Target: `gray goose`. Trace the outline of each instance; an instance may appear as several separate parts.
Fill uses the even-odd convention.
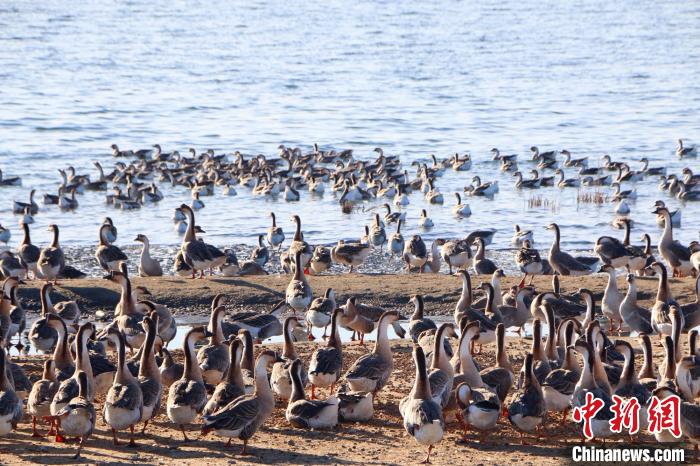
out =
[[[413,388],[408,396],[400,401],[399,408],[403,421],[405,430],[421,444],[428,446],[428,452],[425,463],[429,463],[430,455],[434,445],[442,440],[445,429],[445,423],[440,405],[434,401],[428,379],[425,357],[421,348],[416,345],[413,350],[413,357],[416,368],[416,377]]]
[[[354,267],[358,267],[364,262],[371,252],[370,244],[360,243],[347,243],[340,239],[335,247],[331,248],[331,257],[333,261],[339,264],[345,265],[349,267],[349,273],[353,272]]]
[[[184,372],[181,378],[170,385],[166,406],[168,418],[179,427],[182,432],[184,441],[189,441],[185,431],[185,424],[190,424],[203,409],[207,400],[207,395],[201,371],[197,363],[194,348],[196,341],[203,339],[210,336],[204,327],[199,326],[191,329],[184,338],[183,347],[185,357]]]
[[[534,359],[532,353],[528,353],[525,358],[523,367],[524,379],[524,386],[522,390],[518,392],[507,407],[508,417],[511,423],[518,429],[521,440],[521,444],[525,444],[523,433],[530,433],[536,430],[541,425],[546,412],[546,404],[540,384],[534,374],[533,369]]]
[[[333,392],[334,385],[338,380],[341,374],[342,368],[342,341],[338,329],[338,319],[343,310],[339,309],[334,309],[331,321],[331,332],[327,342],[327,346],[317,349],[313,352],[309,363],[308,378],[312,385],[312,390],[311,395],[312,399],[316,398],[315,391],[316,387],[329,387],[329,394]]]
[[[211,397],[207,402],[202,412],[203,416],[210,415],[224,407],[237,398],[246,394],[241,367],[241,363],[243,352],[243,343],[241,339],[231,335],[228,342],[228,348],[230,364],[225,377],[216,387]]]
[[[159,262],[151,257],[150,252],[150,242],[147,236],[142,234],[138,234],[134,241],[141,242],[143,246],[140,257],[139,270],[139,275],[143,277],[148,277],[163,276],[163,271]]]
[[[324,328],[323,338],[326,339],[326,328],[331,322],[332,313],[334,312],[337,307],[335,297],[335,291],[331,288],[327,288],[323,296],[314,299],[306,312],[305,317],[307,325],[307,331],[309,334],[309,341],[314,339],[312,332],[313,327]]]
[[[287,253],[288,257],[294,257],[297,251],[301,252],[302,268],[305,268],[313,255],[313,248],[304,240],[301,228],[301,218],[297,215],[293,215],[292,220],[295,224],[295,235]]]
[[[443,243],[441,249],[440,254],[442,258],[448,265],[450,274],[453,274],[453,267],[468,269],[472,264],[473,257],[470,243],[466,238],[461,240],[448,240]]]
[[[123,334],[129,347],[133,349],[138,348],[142,345],[145,339],[145,334],[141,322],[145,315],[137,308],[133,297],[131,284],[126,269],[126,264],[122,263],[121,270],[117,272],[113,271],[104,278],[112,282],[120,285],[121,289],[120,301],[115,308],[115,318],[108,328],[116,328]]]
[[[546,376],[542,383],[543,394],[548,411],[559,412],[563,412],[562,420],[562,424],[566,422],[568,412],[570,408],[573,394],[576,385],[580,377],[580,369],[573,353],[573,337],[575,329],[575,323],[571,320],[565,322],[565,356],[561,367],[553,370]]]
[[[567,253],[560,250],[560,228],[556,223],[552,223],[546,227],[549,230],[555,230],[555,239],[550,249],[549,256],[549,263],[556,272],[562,275],[572,275],[574,276],[587,275],[592,273],[592,269],[583,263],[579,261]]]
[[[445,338],[450,337],[457,338],[453,323],[442,323],[438,329],[435,336],[432,354],[431,368],[428,373],[428,380],[433,401],[439,404],[442,408],[446,408],[453,386],[454,370],[444,349]]]
[[[0,436],[5,436],[17,426],[21,419],[23,414],[23,406],[22,401],[15,392],[12,382],[8,377],[6,369],[7,357],[4,348],[0,348]]]
[[[18,256],[22,265],[27,271],[27,278],[29,278],[29,272],[32,272],[34,279],[38,279],[38,263],[41,252],[39,248],[31,242],[29,225],[23,222],[22,225],[24,235],[23,239],[18,249]]]
[[[653,334],[655,332],[651,324],[651,313],[649,309],[643,308],[637,304],[637,290],[636,279],[633,274],[628,274],[626,278],[628,285],[628,290],[620,305],[620,314],[625,324],[629,327],[631,331],[635,331],[640,334]]]
[[[275,214],[272,212],[270,212],[270,216],[272,220],[272,224],[267,231],[266,238],[271,247],[279,249],[284,241],[285,237],[284,233],[281,227],[277,226]]]
[[[185,204],[181,204],[180,208],[188,218],[187,229],[180,248],[184,261],[192,270],[192,277],[194,280],[197,269],[200,271],[200,278],[204,278],[204,270],[206,270],[214,259],[211,254],[205,243],[197,239],[195,231],[195,225],[194,212],[191,207]]]
[[[202,374],[203,379],[206,384],[215,385],[219,383],[223,378],[228,370],[230,363],[229,354],[221,324],[226,310],[224,306],[218,306],[212,311],[207,331],[211,333],[209,344],[201,347],[197,354],[197,358]]]
[[[279,359],[273,351],[265,350],[258,356],[255,366],[255,391],[251,394],[239,397],[221,409],[203,418],[202,435],[206,435],[212,431],[223,437],[228,437],[227,447],[235,436],[244,442],[241,454],[246,454],[248,442],[257,431],[260,426],[269,418],[274,408],[274,396],[268,381],[267,371],[269,367]]]
[[[43,437],[37,432],[36,425],[37,418],[43,419],[49,417],[51,414],[50,408],[51,402],[58,388],[58,383],[56,379],[54,363],[52,359],[48,359],[44,362],[44,366],[42,378],[34,383],[31,391],[27,400],[27,411],[32,417],[32,437]]]
[[[494,273],[498,268],[494,262],[484,256],[486,251],[484,239],[478,236],[475,241],[477,245],[477,250],[474,256],[473,262],[473,266],[475,274],[480,275],[490,275]]]
[[[128,261],[128,257],[116,246],[112,245],[106,238],[107,231],[111,228],[109,224],[104,224],[100,227],[99,234],[99,244],[96,250],[95,255],[96,259],[102,268],[107,272],[119,270],[120,263]]]
[[[303,273],[302,256],[302,250],[297,250],[294,255],[295,261],[295,268],[294,275],[287,287],[286,292],[286,304],[296,312],[300,312],[304,313],[311,303],[312,299],[312,290]]]
[[[437,327],[434,321],[424,316],[424,303],[422,295],[412,295],[409,302],[414,303],[415,309],[409,321],[408,331],[411,338],[414,343],[417,343],[420,334],[428,330],[437,330]]]
[[[304,387],[302,380],[302,373],[306,371],[304,370],[302,360],[296,359],[291,364],[289,368],[289,376],[292,381],[292,391],[286,411],[286,418],[292,426],[299,428],[316,429],[329,429],[335,427],[338,422],[339,399],[331,395],[325,400],[308,400],[305,398]]]
[[[142,392],[143,400],[143,405],[140,420],[143,423],[142,434],[144,434],[150,420],[154,418],[160,407],[163,390],[163,386],[161,380],[161,374],[156,363],[154,348],[158,331],[158,316],[154,311],[148,316],[144,317],[142,324],[146,333],[146,337],[140,359],[139,369],[137,380]]]
[[[57,412],[55,416],[66,434],[80,438],[80,443],[77,451],[72,459],[79,459],[83,447],[94,430],[96,422],[96,412],[93,404],[88,395],[89,376],[84,371],[77,370],[78,390],[78,394]]]
[[[138,379],[133,376],[126,365],[126,341],[123,334],[115,328],[109,328],[106,335],[117,348],[118,356],[117,371],[112,386],[107,393],[103,410],[104,422],[111,428],[114,446],[119,446],[117,431],[130,428],[130,446],[135,446],[134,433],[134,426],[141,420],[144,405],[143,394]]]
[[[38,262],[38,268],[41,275],[47,282],[52,280],[56,283],[59,275],[65,266],[65,259],[63,251],[60,247],[59,242],[59,227],[52,223],[49,227],[49,231],[52,231],[53,235],[53,239],[51,245],[41,250]]]
[[[281,362],[277,362],[273,365],[270,377],[270,384],[274,393],[283,400],[289,400],[292,394],[292,381],[289,374],[289,368],[293,361],[299,358],[295,348],[292,333],[294,328],[302,327],[296,318],[290,316],[285,319],[283,326],[284,344]],[[305,370],[301,373],[304,387],[308,384],[308,376]]]
[[[673,227],[668,209],[665,207],[657,207],[652,213],[663,215],[665,224],[663,232],[658,245],[658,249],[661,255],[671,268],[673,272],[673,277],[686,275],[690,273],[692,269],[692,264],[690,260],[691,252],[689,248],[681,244],[673,239]]]
[[[515,259],[517,265],[524,274],[523,278],[519,284],[519,287],[523,287],[529,274],[531,277],[529,285],[531,285],[535,275],[542,274],[544,266],[539,251],[531,246],[531,243],[529,239],[525,239],[521,241],[521,248],[516,252]]]
[[[614,394],[627,399],[634,398],[638,401],[640,406],[647,406],[651,396],[651,392],[648,387],[640,383],[635,372],[634,351],[630,343],[624,340],[615,340],[615,349],[623,355],[625,359],[621,377]],[[640,417],[640,431],[646,430],[648,418],[645,411]]]
[[[612,404],[611,394],[606,388],[599,386],[597,379],[594,375],[596,363],[595,357],[596,351],[590,342],[579,339],[574,345],[574,350],[582,356],[583,366],[579,380],[576,385],[572,398],[572,408],[576,409],[582,407],[586,402],[587,393],[591,393],[597,398],[601,399],[605,405],[591,420],[591,429],[595,438],[605,437],[610,435],[610,431],[609,420],[612,419],[613,414],[610,408]]]
[[[403,252],[403,259],[406,264],[407,272],[410,272],[411,267],[417,267],[421,274],[428,259],[427,249],[425,244],[420,235],[413,235],[411,239],[405,244]]]

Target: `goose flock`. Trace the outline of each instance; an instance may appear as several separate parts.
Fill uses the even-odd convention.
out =
[[[33,437],[78,438],[77,459],[93,434],[99,416],[110,429],[115,447],[126,432],[132,447],[161,409],[186,442],[194,423],[205,441],[211,432],[230,445],[235,438],[242,443],[242,454],[281,402],[289,425],[296,429],[333,429],[341,422],[368,422],[373,418],[375,401],[395,374],[389,330],[413,340],[414,385],[398,405],[406,432],[427,449],[426,463],[454,419],[463,430],[475,429],[484,444],[504,415],[525,441],[525,435],[539,436],[547,418],[559,414],[562,421],[592,393],[606,404],[591,424],[596,439],[614,437],[608,425],[613,394],[647,406],[651,397],[681,396],[681,437],[698,447],[700,437],[700,356],[696,341],[700,324],[700,243],[682,244],[673,238],[681,216],[659,201],[647,211],[664,230],[654,250],[648,232],[640,245],[631,244],[633,221],[623,203],[635,198],[635,190],[622,190],[621,183],[661,176],[660,188],[683,201],[700,200],[695,187],[700,180],[688,167],[680,177],[644,163],[640,172],[606,155],[600,168],[589,168],[587,158],[574,159],[569,151],[542,151],[532,146],[533,179],[524,179],[516,156],[490,151],[504,172],[513,172],[516,189],[611,185],[622,236],[601,236],[591,246],[595,256],[575,256],[562,249],[561,238],[566,232],[554,221],[539,232],[514,224],[514,265],[523,275],[519,284],[503,290],[504,267],[486,254],[496,230],[478,229],[461,238],[438,238],[428,246],[419,234],[401,235],[411,195],[420,192],[431,205],[445,203],[436,182],[445,170],[470,171],[471,156],[456,154],[444,161],[431,156],[432,164],[415,162],[419,176],[412,180],[397,158],[377,149],[375,161],[357,161],[350,149],[340,152],[280,147],[280,158],[247,157],[237,152],[230,163],[224,153],[164,153],[159,145],[147,150],[123,151],[113,144],[113,155],[120,159],[108,175],[97,162],[100,177],[95,181],[71,167],[62,171],[58,195],[46,194],[44,203],[75,211],[82,192],[110,190],[106,204],[125,210],[144,208],[164,198],[154,179],[189,188],[192,200],[179,206],[172,218],[183,235],[172,273],[188,278],[266,274],[273,258],[290,278],[282,299],[270,312],[228,311],[226,295],[213,296],[209,325],[192,327],[183,338],[181,363],[168,347],[177,334],[176,318],[143,287],[132,286],[129,265],[142,277],[160,277],[167,271],[151,254],[149,237],[139,232],[133,240],[142,244],[139,257],[131,257],[116,245],[119,231],[109,216],[95,228],[95,259],[107,279],[121,290],[112,321],[97,327],[75,301],[52,302],[50,294],[63,281],[85,278],[61,248],[59,224],[50,224],[52,242],[43,248],[32,243],[30,220],[42,212],[31,193],[28,203],[13,201],[12,211],[20,217],[23,239],[17,249],[0,252],[0,436],[8,436],[21,421],[31,422]],[[298,201],[301,187],[319,193],[327,187],[338,192],[341,211],[376,198],[386,200],[357,241],[340,240],[332,246],[307,243],[299,214],[291,217],[295,232],[288,243],[281,221],[270,212],[270,227],[257,235],[257,247],[241,262],[232,249],[222,250],[197,236],[205,231],[196,222],[196,211],[206,208],[201,198],[220,192],[231,197],[242,187],[262,196],[282,196],[288,202]],[[401,258],[408,274],[449,272],[461,290],[449,323],[427,318],[422,295],[411,296],[412,316],[359,301],[354,295],[340,300],[333,289],[313,290],[307,275],[328,273],[331,265],[355,272],[375,250]],[[462,198],[497,195],[498,181],[483,182],[474,175],[471,184],[455,195],[454,216],[465,217],[472,213]],[[22,350],[25,332],[31,347],[45,354],[42,377],[31,383],[20,359],[11,357],[13,347]],[[505,344],[506,331],[522,332],[531,331],[532,341],[519,373],[515,372]],[[575,296],[562,293],[559,277],[606,274],[604,290],[579,289]],[[374,349],[351,362],[345,354],[340,329],[351,331],[359,344],[376,329]],[[696,301],[682,304],[674,299],[670,277],[695,276]],[[307,365],[300,358],[294,344],[303,328],[311,340],[313,328],[324,332]],[[34,320],[18,298],[19,288],[40,285],[41,314]],[[636,282],[644,276],[658,281],[658,291],[650,309],[638,303]],[[619,337],[623,331],[636,335],[645,361],[640,371],[635,370],[633,343]],[[654,370],[651,337],[659,338],[665,349],[664,363]],[[282,335],[284,343],[281,353],[255,346],[269,338]],[[495,345],[495,364],[481,368],[474,357]],[[546,255],[534,247],[535,236],[548,232],[553,243]],[[538,290],[531,284],[534,275],[552,276],[552,290]],[[685,160],[698,154],[680,140],[677,155]],[[1,177],[0,186],[21,186],[20,177]],[[0,241],[8,243],[11,231],[0,226]],[[682,355],[680,347],[685,332],[690,353]],[[578,169],[579,178],[566,178],[564,169]],[[676,438],[655,434],[658,442],[677,442]],[[422,209],[420,225],[434,225]],[[618,289],[618,273],[625,279],[627,291]],[[483,299],[474,299],[474,288],[483,291]],[[539,176],[543,170],[553,170],[553,177]],[[475,288],[472,277],[481,276]]]

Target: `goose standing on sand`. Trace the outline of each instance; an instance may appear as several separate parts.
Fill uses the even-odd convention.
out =
[[[515,257],[516,264],[524,274],[523,278],[518,286],[522,288],[525,284],[528,275],[532,276],[531,277],[529,285],[531,285],[535,275],[543,274],[543,263],[539,251],[531,246],[530,240],[524,239],[521,243],[520,249],[516,252]]]
[[[57,412],[54,418],[58,420],[63,430],[67,435],[80,438],[79,448],[73,458],[79,460],[82,449],[94,430],[96,422],[96,411],[94,406],[88,395],[88,374],[82,371],[78,370],[77,374],[78,386],[78,394]]]
[[[335,247],[331,248],[331,256],[333,261],[339,264],[349,266],[349,273],[352,273],[354,268],[362,265],[371,252],[369,244],[363,243],[347,243],[340,239]]]
[[[122,264],[122,270],[118,272],[112,272],[104,278],[119,285],[121,289],[120,300],[115,309],[114,315],[116,316],[113,322],[107,327],[114,327],[124,334],[127,343],[130,348],[139,348],[143,343],[145,339],[145,333],[141,324],[144,314],[137,308],[132,293],[131,282],[126,271],[126,264]]]
[[[200,278],[204,278],[204,272],[209,266],[213,258],[205,243],[197,240],[195,229],[195,224],[194,211],[187,204],[183,204],[179,207],[188,218],[187,225],[187,229],[180,248],[185,262],[192,270],[192,277],[194,280],[197,269],[200,271]]]
[[[302,374],[305,370],[301,360],[297,359],[290,364],[289,371],[289,376],[292,381],[292,391],[286,411],[286,418],[292,426],[299,428],[322,429],[334,428],[338,422],[339,399],[333,396],[329,396],[326,400],[306,400],[302,380]]]
[[[22,418],[23,414],[23,405],[22,401],[16,393],[12,381],[8,378],[7,361],[7,356],[4,348],[0,348],[0,436],[5,436],[10,432],[15,429]]]
[[[304,313],[311,303],[313,297],[312,290],[305,277],[302,264],[302,251],[297,250],[295,254],[295,266],[294,275],[287,287],[286,292],[286,304],[296,312]]]
[[[647,406],[652,392],[644,385],[639,382],[635,370],[634,351],[630,343],[624,340],[615,340],[614,345],[615,350],[624,355],[624,364],[620,380],[614,394],[620,397],[627,399],[635,398],[638,402],[640,406]],[[646,430],[648,423],[648,416],[646,410],[640,410],[640,423],[639,430],[642,431]]]
[[[160,371],[156,363],[154,348],[158,330],[158,315],[153,311],[149,316],[145,317],[142,322],[144,329],[146,332],[146,337],[140,359],[139,370],[137,379],[143,395],[143,407],[140,421],[143,422],[142,434],[144,434],[150,420],[154,418],[160,407],[163,390]]]
[[[651,310],[651,324],[652,328],[661,335],[673,335],[672,326],[671,312],[676,303],[670,291],[666,269],[662,264],[657,262],[653,264],[653,268],[659,273],[659,277],[657,293],[654,304]],[[678,308],[679,316],[681,319],[680,329],[684,327],[684,317]]]
[[[417,294],[412,296],[409,301],[414,304],[415,309],[409,321],[408,331],[411,338],[414,343],[418,343],[418,338],[422,332],[430,330],[437,330],[437,327],[434,321],[424,316],[424,303],[422,295]]]
[[[155,277],[162,276],[163,274],[162,268],[159,262],[151,257],[150,252],[150,242],[146,235],[138,234],[134,241],[141,242],[143,246],[140,257],[139,270],[139,275],[142,277]]]
[[[608,274],[608,278],[605,290],[601,302],[601,307],[602,313],[610,320],[610,334],[614,330],[614,322],[618,321],[617,333],[621,333],[623,320],[621,314],[621,304],[624,297],[617,287],[617,277],[615,267],[611,265],[603,265],[598,272]]]
[[[309,263],[309,267],[312,273],[316,275],[322,273],[330,268],[332,261],[331,249],[327,247],[319,245],[315,247],[311,258]]]
[[[570,275],[575,276],[588,275],[592,273],[592,269],[567,253],[560,250],[560,227],[555,223],[551,223],[546,228],[555,232],[555,238],[550,249],[548,259],[551,266],[555,271],[562,275]]]
[[[651,323],[651,313],[649,309],[643,308],[637,304],[637,290],[636,279],[633,274],[627,274],[626,279],[628,286],[627,292],[620,305],[620,314],[623,321],[631,330],[641,334],[649,335],[655,333]]]
[[[49,229],[53,234],[53,239],[51,244],[49,247],[42,249],[38,261],[38,268],[41,276],[48,282],[53,280],[55,285],[59,276],[65,265],[65,259],[63,251],[59,244],[59,227],[54,224],[49,225]]]
[[[29,279],[29,272],[32,272],[34,279],[38,279],[38,263],[41,252],[39,248],[31,242],[29,225],[23,222],[22,225],[24,236],[22,241],[18,249],[18,256],[22,265],[27,271],[26,279]]]
[[[313,327],[324,328],[324,332],[322,338],[326,338],[326,331],[327,327],[331,322],[332,315],[337,307],[335,297],[335,291],[331,288],[327,288],[323,296],[314,299],[305,314],[305,318],[307,325],[307,332],[309,335],[309,341],[314,339],[312,332]]]
[[[237,398],[246,394],[245,386],[241,369],[241,363],[243,352],[243,343],[240,338],[232,335],[229,340],[227,349],[229,353],[230,364],[225,377],[216,387],[213,394],[207,402],[202,412],[203,416],[210,415],[224,407]]]
[[[573,353],[573,336],[575,329],[575,323],[570,320],[565,322],[564,360],[561,367],[553,370],[547,375],[542,383],[543,394],[548,412],[563,412],[562,421],[562,425],[567,421],[567,414],[570,408],[575,387],[580,377],[580,369]]]
[[[281,358],[283,362],[277,362],[273,365],[270,377],[270,384],[274,393],[283,400],[289,400],[292,394],[292,382],[289,372],[289,368],[293,361],[299,358],[295,348],[293,338],[293,332],[294,328],[302,327],[295,317],[287,317],[284,322],[284,340],[283,353]],[[308,383],[308,379],[307,372],[304,370],[301,375],[304,388]]]
[[[377,337],[373,351],[370,353],[359,357],[348,370],[344,376],[353,391],[358,392],[373,392],[373,396],[376,398],[376,394],[385,386],[389,379],[393,370],[393,361],[391,348],[388,336],[388,326],[399,320],[399,313],[395,311],[387,311],[380,317],[377,327]]]
[[[107,223],[100,227],[99,234],[99,244],[95,254],[96,259],[100,265],[106,272],[117,271],[119,270],[120,264],[122,262],[128,261],[128,257],[117,247],[111,244],[106,238],[106,234],[110,227]]]
[[[590,421],[591,430],[595,438],[607,437],[611,434],[609,422],[614,415],[610,409],[612,405],[611,393],[603,387],[599,386],[594,373],[596,366],[595,349],[592,343],[579,338],[574,345],[575,351],[581,355],[583,362],[583,366],[579,380],[576,385],[572,397],[572,401],[571,405],[573,409],[582,408],[587,402],[587,394],[592,393],[594,397],[603,401],[604,405]]]
[[[287,253],[290,258],[294,258],[297,251],[301,252],[302,268],[305,268],[313,255],[313,249],[304,239],[301,229],[301,220],[299,215],[293,215],[292,220],[295,224],[295,232],[292,243],[291,243]]]
[[[510,403],[507,408],[509,421],[519,430],[521,440],[521,444],[525,444],[523,433],[531,433],[540,427],[546,413],[546,404],[540,384],[534,374],[533,367],[534,358],[532,353],[528,353],[525,358],[523,367],[524,377],[524,386],[522,390],[518,392]]]
[[[448,265],[450,274],[453,274],[453,267],[460,269],[467,269],[472,266],[473,256],[470,243],[466,238],[461,240],[451,240],[445,241],[442,245],[440,253],[441,257]]]
[[[241,396],[219,410],[203,418],[202,436],[206,435],[213,430],[220,436],[229,438],[226,445],[230,446],[233,437],[243,440],[243,447],[240,454],[246,454],[248,442],[272,413],[274,408],[274,396],[269,384],[267,372],[268,368],[279,359],[274,351],[264,350],[258,357],[255,364],[255,389],[252,394]]]
[[[265,235],[258,235],[258,247],[254,249],[251,253],[250,259],[261,267],[265,265],[268,261],[270,256],[268,248],[264,245],[264,241]]]
[[[420,235],[413,235],[411,239],[404,245],[403,258],[407,268],[407,272],[410,272],[411,267],[416,267],[419,269],[419,273],[423,273],[423,268],[428,259],[427,250],[426,246]]]
[[[185,424],[191,423],[204,407],[207,400],[207,394],[200,367],[197,363],[194,348],[196,342],[209,336],[209,334],[203,326],[193,328],[186,334],[183,345],[185,362],[184,367],[184,372],[181,378],[170,386],[166,405],[168,418],[181,429],[185,443],[189,441],[185,431]]]
[[[665,224],[663,232],[658,245],[658,249],[661,255],[673,271],[673,277],[679,277],[690,274],[692,268],[692,264],[690,260],[691,252],[689,248],[682,245],[677,241],[673,239],[673,228],[669,212],[666,207],[657,207],[652,213],[663,215]]]
[[[271,247],[279,249],[284,241],[285,237],[284,233],[281,227],[277,226],[275,214],[272,212],[270,212],[270,216],[272,220],[272,225],[268,228],[266,236],[267,241]]]
[[[434,344],[432,354],[431,368],[428,374],[428,379],[433,400],[443,408],[447,405],[453,386],[454,370],[444,349],[445,341],[447,337],[457,338],[453,323],[443,323],[438,328],[434,340]]]
[[[34,383],[27,400],[27,411],[32,417],[32,437],[43,437],[38,432],[36,428],[37,419],[43,419],[48,418],[51,414],[50,406],[59,385],[56,379],[55,370],[55,365],[53,359],[48,359],[44,362],[44,366],[42,378]]]
[[[130,428],[130,446],[135,446],[134,433],[134,426],[140,421],[143,411],[143,394],[137,378],[131,373],[126,365],[126,342],[123,334],[115,328],[110,328],[107,333],[107,337],[116,345],[118,353],[118,368],[112,386],[107,393],[104,405],[103,414],[105,423],[111,428],[114,446],[119,445],[117,431]]]
[[[405,430],[421,444],[428,446],[428,453],[424,463],[430,463],[430,455],[434,446],[442,440],[445,429],[445,423],[441,407],[433,398],[428,380],[425,357],[423,351],[418,345],[413,348],[413,357],[416,368],[416,378],[410,394],[400,402],[399,409],[402,416]]]
[[[331,332],[326,347],[316,349],[312,355],[309,363],[308,378],[312,385],[312,399],[316,398],[315,391],[316,387],[329,387],[329,396],[340,376],[342,368],[342,341],[338,329],[338,320],[343,311],[339,308],[334,310],[331,320]]]
[[[197,360],[205,383],[211,385],[216,385],[222,380],[228,370],[230,364],[229,353],[224,337],[222,326],[222,321],[226,311],[224,306],[218,306],[212,311],[207,329],[211,334],[209,344],[201,347],[197,354]]]

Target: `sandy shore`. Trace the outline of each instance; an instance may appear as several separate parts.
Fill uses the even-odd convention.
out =
[[[399,401],[410,391],[414,376],[410,342],[393,341],[395,369],[390,382],[375,402],[375,415],[371,423],[343,424],[331,431],[304,431],[291,428],[284,418],[284,406],[279,402],[272,417],[251,441],[252,456],[242,457],[238,455],[240,444],[231,449],[224,448],[222,440],[211,434],[203,439],[183,444],[181,435],[168,420],[163,410],[145,436],[138,440],[139,448],[114,447],[102,418],[102,399],[97,399],[98,427],[84,451],[83,463],[118,464],[129,462],[136,464],[250,464],[415,464],[423,459],[425,452],[404,430],[398,408]],[[501,420],[496,431],[489,435],[489,444],[481,444],[476,433],[470,433],[464,443],[458,424],[450,423],[447,435],[437,447],[432,458],[434,464],[518,464],[529,465],[570,463],[572,445],[576,444],[578,437],[573,429],[560,427],[557,419],[548,421],[545,438],[537,442],[531,437],[531,445],[520,446],[518,434],[506,420]],[[399,307],[408,315],[407,300],[411,293],[425,293],[428,314],[451,314],[459,292],[458,278],[442,275],[380,276],[351,275],[310,277],[316,295],[328,286],[335,288],[341,298],[353,294],[365,300],[389,307]],[[211,279],[193,281],[179,278],[135,279],[136,283],[146,285],[159,301],[171,307],[179,317],[191,317],[180,313],[182,307],[197,311],[193,315],[204,315],[211,297],[218,292],[225,292],[235,306],[264,308],[281,299],[288,277],[267,276],[242,279]],[[0,464],[70,464],[75,445],[55,443],[46,439],[32,439],[29,419],[25,418],[17,431],[0,440]],[[116,290],[105,280],[85,280],[74,282],[66,281],[58,292],[76,298],[88,309],[110,308],[117,300]],[[600,293],[605,285],[602,275],[562,280],[563,290],[570,292],[582,285]],[[527,339],[507,338],[507,349],[516,370],[520,369],[524,355],[532,342]],[[693,279],[672,280],[672,287],[677,299],[683,302],[693,299]],[[20,357],[15,360],[23,365],[34,380],[39,376],[42,357]],[[364,347],[344,345],[344,364],[346,369],[357,357],[372,349],[370,345]],[[642,304],[647,304],[655,291],[657,279],[640,279]],[[494,347],[487,347],[477,359],[483,368],[494,362]],[[299,343],[298,348],[301,358],[307,363],[315,343]],[[654,337],[655,360],[660,363],[663,349]],[[657,445],[650,436],[640,438],[649,448]],[[23,293],[32,298],[34,283],[29,282]],[[549,287],[549,281],[544,278],[536,282],[540,288]],[[629,441],[625,436],[611,441],[621,446]],[[197,425],[190,429],[193,438],[199,437]],[[685,456],[692,459],[692,452],[688,451]]]

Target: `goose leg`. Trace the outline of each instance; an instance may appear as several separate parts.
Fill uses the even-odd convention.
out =
[[[247,438],[244,442],[243,447],[240,453],[240,455],[246,455],[248,454],[247,449],[247,445],[248,441]]]
[[[528,274],[526,273],[525,272],[524,276],[518,285],[518,288],[523,288],[525,286],[525,282],[527,278]]]
[[[113,428],[110,430],[112,431],[113,443],[115,446],[119,446],[119,442],[117,436],[116,430]]]
[[[315,384],[312,384],[311,389],[311,398],[312,400],[316,399],[315,390]]]
[[[42,437],[38,432],[36,428],[36,417],[34,416],[32,416],[32,437]]]
[[[65,442],[65,438],[63,436],[60,432],[60,419],[57,418],[55,421],[55,440],[57,443],[61,443]]]
[[[128,447],[137,447],[137,445],[134,438],[134,426],[133,423],[130,427],[130,440],[128,444]]]
[[[184,425],[181,424],[180,427],[182,433],[184,438],[184,442],[189,442],[190,440],[187,436],[185,430]]]
[[[225,448],[230,448],[231,446],[232,441],[232,437],[231,436],[227,442],[226,441]]]
[[[145,420],[144,423],[141,433],[143,435],[145,435],[145,432],[149,422],[149,420]]]
[[[424,464],[431,464],[430,459],[430,455],[433,448],[433,445],[429,445],[426,459],[421,463]]]
[[[80,441],[77,452],[76,453],[72,458],[76,460],[80,458],[80,457],[83,446],[87,438],[87,436],[83,436]]]

